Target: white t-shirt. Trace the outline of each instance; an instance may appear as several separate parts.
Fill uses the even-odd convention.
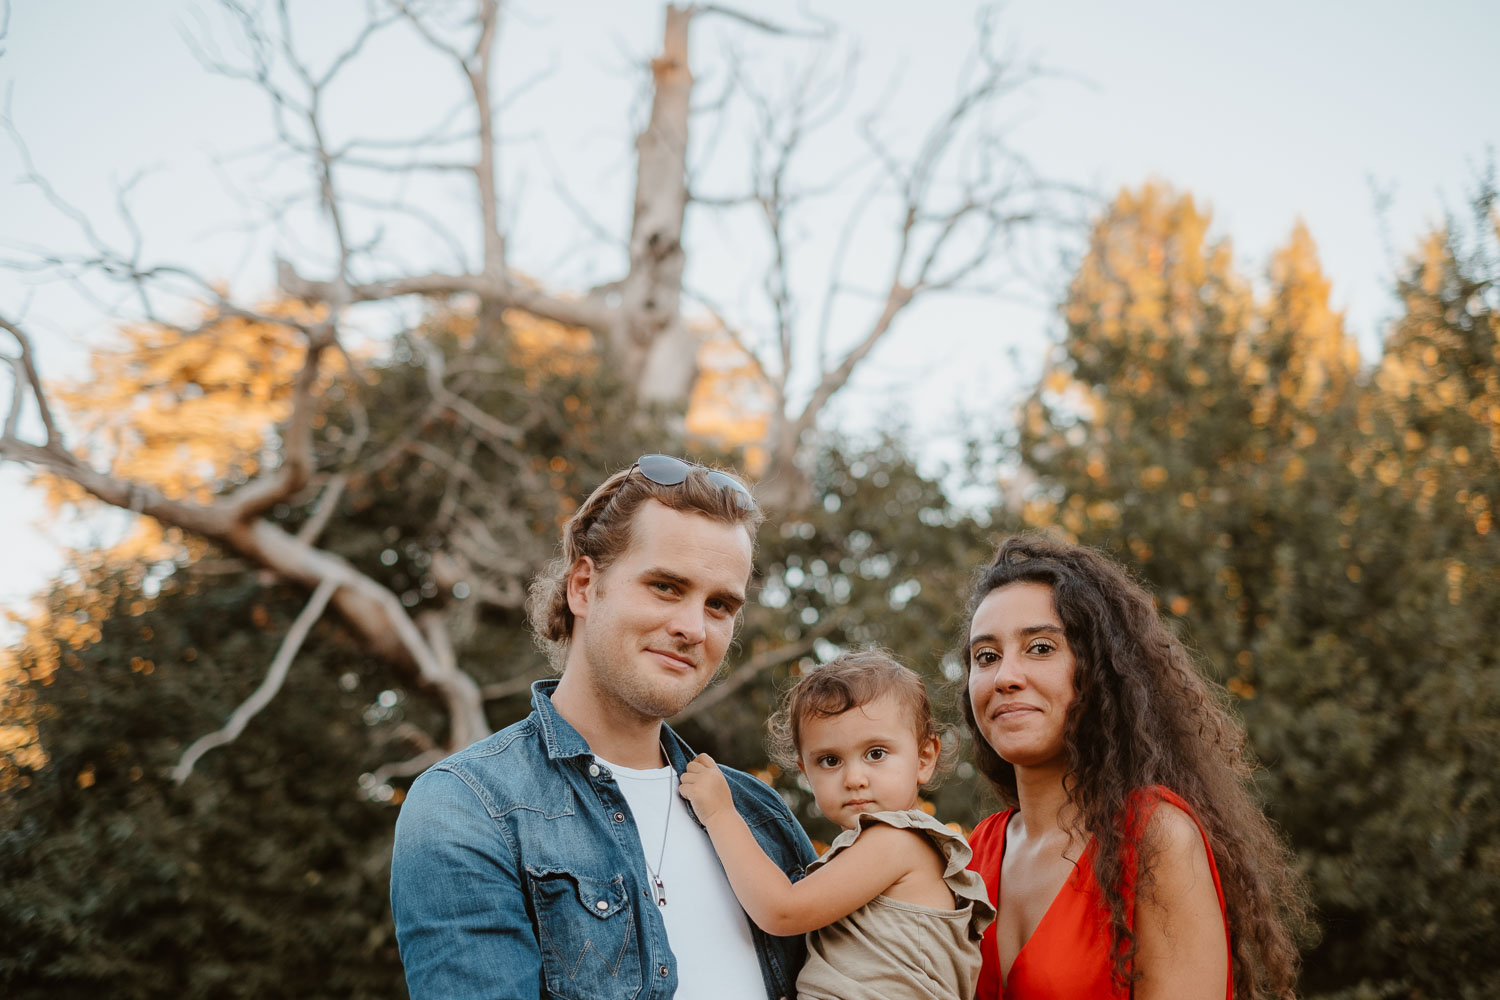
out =
[[[677,790],[678,776],[671,766],[639,771],[594,758],[613,773],[634,819],[648,869],[657,871],[664,884],[666,903],[660,910],[677,967],[679,1000],[765,1000],[765,987],[747,916],[739,905],[706,832],[695,821]]]

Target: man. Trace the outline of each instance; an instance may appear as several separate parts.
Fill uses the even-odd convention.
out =
[[[695,753],[663,723],[701,693],[721,664],[746,599],[755,529],[762,517],[746,487],[728,474],[652,454],[607,480],[581,506],[564,530],[561,556],[533,585],[529,608],[533,628],[562,668],[562,677],[533,685],[533,711],[525,719],[434,766],[414,782],[396,825],[391,905],[412,1000],[557,997],[578,1000],[673,997],[749,1000],[790,997],[803,956],[802,940],[765,936],[741,911],[704,830],[676,790],[677,778]],[[748,775],[726,769],[738,808],[767,852],[791,875],[815,857],[810,843],[775,791]]]

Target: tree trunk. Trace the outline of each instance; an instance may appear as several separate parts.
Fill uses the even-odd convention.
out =
[[[638,167],[630,245],[630,269],[620,286],[621,310],[610,340],[624,375],[643,401],[685,407],[696,373],[696,341],[680,316],[682,280],[685,258],[682,242],[685,209],[687,201],[686,164],[692,79],[689,63],[689,28],[694,10],[667,5],[662,53],[652,63],[654,94],[649,124],[637,138]]]

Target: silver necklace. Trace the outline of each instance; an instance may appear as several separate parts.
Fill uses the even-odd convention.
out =
[[[668,791],[667,809],[657,866],[653,869],[646,858],[643,844],[643,860],[651,877],[653,885],[653,897],[659,907],[665,906],[667,901],[664,884],[661,875],[674,803],[672,798],[674,790],[673,785],[672,763],[663,743],[658,740],[669,771],[666,780]]]

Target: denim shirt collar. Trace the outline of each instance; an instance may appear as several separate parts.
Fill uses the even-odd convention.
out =
[[[563,759],[581,756],[592,756],[593,752],[584,737],[558,713],[552,702],[552,695],[559,683],[560,678],[546,678],[532,684],[532,703],[549,759]],[[689,746],[663,722],[661,736],[662,744],[674,769],[680,773],[685,769],[687,761],[695,755]]]

